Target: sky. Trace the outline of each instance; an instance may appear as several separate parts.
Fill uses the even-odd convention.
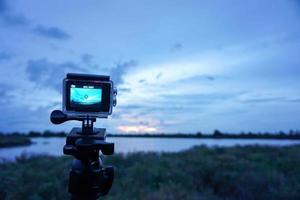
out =
[[[300,0],[253,0],[249,1],[231,0],[226,1],[214,0],[164,0],[160,1],[146,0],[64,0],[0,0],[0,132],[20,132],[49,130],[58,131],[67,131],[80,123],[70,122],[58,126],[50,123],[49,118],[51,111],[62,107],[62,80],[67,73],[86,73],[110,75],[118,88],[118,104],[109,118],[97,120],[96,127],[106,127],[109,133],[194,133],[198,132],[209,133],[216,129],[226,132],[237,133],[243,131],[264,132],[286,131],[300,129]]]

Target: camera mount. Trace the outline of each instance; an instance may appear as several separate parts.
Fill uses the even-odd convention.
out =
[[[93,124],[96,120],[96,117],[90,117],[88,114],[84,117],[69,116],[61,111],[59,110],[54,110],[51,114],[50,120],[54,124],[60,124],[72,120],[82,121],[82,127],[73,128],[66,138],[66,144],[63,149],[63,153],[66,155],[71,155],[74,157],[69,175],[69,184],[68,189],[72,200],[95,200],[102,196],[106,195],[109,191],[112,185],[114,176],[114,169],[112,166],[104,167],[98,151],[101,151],[103,155],[112,155],[114,152],[114,143],[109,143],[105,141],[106,137],[105,133],[106,129],[102,128],[93,128]]]

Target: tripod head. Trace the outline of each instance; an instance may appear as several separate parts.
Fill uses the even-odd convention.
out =
[[[68,74],[64,80],[63,93],[63,111],[59,110],[52,111],[50,118],[51,123],[58,125],[73,120],[82,122],[82,128],[77,127],[73,128],[66,138],[66,143],[63,149],[63,153],[74,157],[71,169],[69,175],[69,191],[72,200],[95,200],[102,196],[106,195],[109,191],[112,185],[114,177],[114,168],[111,166],[104,167],[100,156],[100,152],[105,155],[112,155],[114,152],[114,143],[105,142],[106,136],[106,128],[93,128],[97,118],[105,118],[112,113],[112,107],[116,105],[116,90],[113,85],[108,76],[91,75],[81,74]]]
[[[104,155],[112,155],[114,152],[114,144],[112,143],[105,142],[105,129],[93,129],[93,123],[96,122],[96,118],[86,116],[86,118],[80,117],[70,117],[66,114],[59,110],[55,110],[51,112],[50,121],[54,124],[59,124],[63,123],[67,121],[73,120],[82,121],[82,126],[81,131],[78,127],[74,129],[76,134],[69,134],[67,137],[67,145],[64,146],[64,154],[70,155],[74,155],[75,157],[79,157],[79,152],[86,152],[90,149],[92,151],[96,150],[97,151],[101,150]],[[81,156],[82,160],[86,158],[90,155]]]

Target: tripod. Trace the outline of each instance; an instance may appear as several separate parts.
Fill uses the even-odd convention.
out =
[[[71,155],[74,157],[69,175],[69,181],[68,190],[71,195],[71,200],[95,200],[102,196],[106,195],[109,191],[112,185],[114,177],[114,169],[112,166],[104,167],[101,159],[99,156],[99,150],[105,155],[112,155],[114,152],[114,143],[109,143],[105,141],[105,133],[106,129],[102,128],[93,128],[93,124],[96,120],[96,118],[91,118],[87,116],[83,118],[73,117],[68,116],[61,111],[56,110],[51,113],[51,122],[55,124],[60,124],[70,120],[75,120],[82,121],[82,128],[73,128],[67,136],[65,145],[62,152],[66,155]]]

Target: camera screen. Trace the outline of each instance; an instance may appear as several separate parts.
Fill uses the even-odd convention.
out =
[[[92,86],[88,86],[82,85],[84,86],[76,85],[72,84],[70,88],[70,99],[71,107],[76,106],[83,106],[85,105],[90,106],[100,104],[102,100],[102,89],[98,87]]]
[[[110,104],[111,84],[108,82],[91,81],[73,80],[67,80],[65,86],[65,107],[67,111],[80,112],[90,113],[101,112],[105,113],[110,111]]]

